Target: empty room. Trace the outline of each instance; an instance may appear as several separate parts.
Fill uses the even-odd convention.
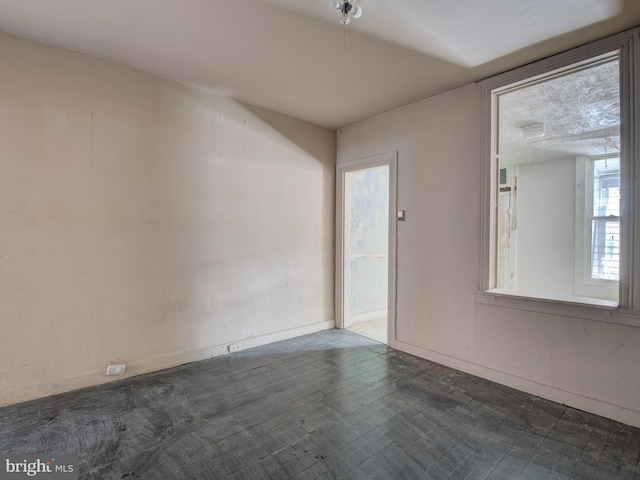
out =
[[[0,0],[0,479],[414,479],[499,480],[640,479],[640,2],[636,0],[485,1],[381,0]]]

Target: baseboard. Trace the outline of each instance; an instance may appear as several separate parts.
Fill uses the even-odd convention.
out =
[[[410,344],[396,339],[395,349],[399,350],[436,363],[480,377],[521,391],[617,421],[635,427],[640,427],[640,411],[613,404],[602,400],[589,397],[559,388],[540,383],[454,357]]]
[[[349,321],[350,325],[355,325],[355,324],[377,319],[383,317],[387,317],[387,312],[388,312],[386,308],[374,311],[356,315],[350,317]]]
[[[222,344],[191,351],[174,352],[140,361],[127,364],[126,373],[120,377],[106,377],[104,371],[94,372],[80,376],[43,383],[36,385],[21,385],[11,389],[0,391],[0,407],[54,395],[87,387],[104,384],[185,364],[228,354],[227,345],[232,344],[239,344],[242,350],[321,331],[335,328],[335,320],[330,320],[292,329],[284,330],[246,339],[239,339]]]

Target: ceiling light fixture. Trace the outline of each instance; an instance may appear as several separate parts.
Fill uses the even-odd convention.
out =
[[[524,138],[529,139],[542,138],[545,134],[545,123],[534,123],[523,126],[522,129],[524,133]]]
[[[359,18],[362,14],[362,8],[359,6],[354,6],[357,0],[337,0],[332,3],[335,9],[341,12],[341,16],[339,22],[343,25],[348,25],[351,21],[351,17],[355,19]]]

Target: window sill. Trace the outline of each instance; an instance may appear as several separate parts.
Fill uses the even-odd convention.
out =
[[[502,295],[524,299],[532,299],[545,301],[558,302],[565,304],[573,304],[594,306],[612,308],[617,308],[619,302],[611,300],[599,299],[581,296],[538,294],[534,292],[522,291],[517,291],[506,289],[501,289],[497,288],[486,291],[489,295]]]
[[[527,296],[522,292],[517,295],[508,290],[494,289],[486,292],[481,291],[476,292],[475,299],[476,304],[488,305],[503,308],[508,308],[518,310],[597,321],[612,324],[640,327],[640,312],[624,309],[616,306],[616,302],[604,300],[584,299],[583,297],[559,297],[555,299],[544,299]],[[590,300],[590,304],[584,301]]]

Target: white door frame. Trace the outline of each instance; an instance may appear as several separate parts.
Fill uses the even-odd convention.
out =
[[[388,313],[387,328],[387,344],[393,348],[396,342],[395,330],[396,320],[396,243],[397,221],[396,217],[397,211],[397,151],[385,154],[366,158],[337,165],[336,170],[336,250],[335,309],[336,327],[345,329],[344,316],[344,302],[343,293],[344,265],[345,257],[343,220],[345,200],[345,173],[382,166],[389,166],[389,228],[388,251],[388,292],[387,307]]]

